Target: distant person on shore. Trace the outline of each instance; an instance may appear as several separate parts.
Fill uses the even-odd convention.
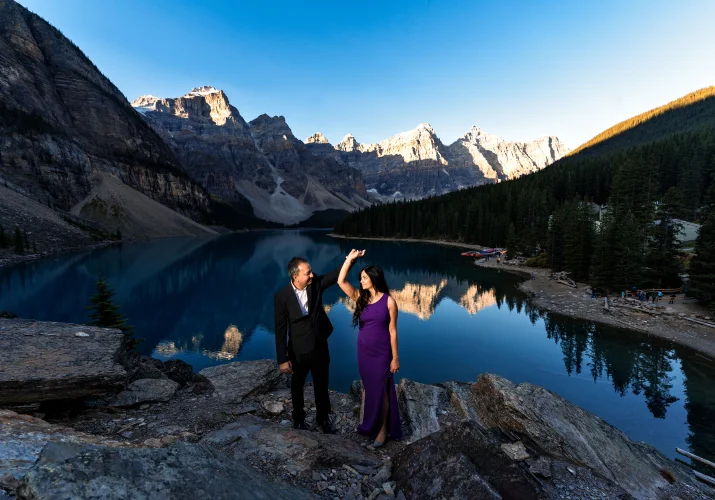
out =
[[[402,433],[393,374],[398,373],[400,366],[398,352],[397,325],[398,310],[396,302],[390,295],[383,272],[379,267],[372,265],[365,266],[360,272],[360,290],[354,288],[347,280],[348,272],[357,259],[366,252],[353,249],[346,258],[338,278],[338,284],[348,297],[355,302],[355,310],[353,316],[353,326],[359,326],[357,345],[358,366],[363,385],[364,411],[363,420],[357,429],[358,433],[373,440],[371,448],[383,447],[388,437],[394,440],[401,439]]]
[[[322,298],[324,290],[336,284],[340,270],[337,269],[323,276],[315,276],[308,261],[300,257],[293,257],[287,265],[290,282],[274,295],[274,310],[276,353],[281,372],[291,375],[291,394],[293,405],[293,426],[297,429],[308,430],[305,423],[304,396],[304,384],[309,371],[313,377],[316,412],[316,422],[324,433],[335,433],[334,429],[329,419],[331,408],[328,389],[329,385],[329,367],[330,359],[327,340],[333,331],[333,327],[323,307]]]

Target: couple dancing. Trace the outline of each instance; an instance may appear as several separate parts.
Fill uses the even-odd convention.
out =
[[[363,384],[364,417],[356,432],[373,440],[372,447],[383,446],[389,434],[391,439],[400,439],[402,435],[393,376],[399,369],[396,321],[398,313],[396,302],[390,295],[382,270],[376,266],[368,265],[360,271],[360,289],[354,288],[347,280],[348,272],[358,258],[366,252],[353,249],[347,256],[341,267],[326,275],[316,276],[307,260],[296,256],[288,263],[288,272],[291,282],[274,295],[275,334],[277,357],[281,372],[291,375],[291,391],[293,406],[293,424],[296,429],[306,429],[304,405],[304,384],[309,371],[313,376],[316,410],[316,422],[325,433],[335,433],[329,417],[331,408],[328,390],[330,357],[327,340],[334,329],[323,307],[322,296],[327,287],[337,284],[356,305],[352,324],[359,327],[357,346],[358,367]]]

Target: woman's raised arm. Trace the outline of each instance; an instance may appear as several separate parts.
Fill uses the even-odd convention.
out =
[[[363,255],[364,255],[364,250],[360,251],[353,248],[346,258],[340,271],[338,279],[338,285],[349,298],[356,301],[360,292],[347,281],[347,276],[349,271],[356,259]]]

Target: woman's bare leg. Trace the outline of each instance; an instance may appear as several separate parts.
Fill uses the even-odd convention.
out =
[[[382,409],[381,416],[382,421],[382,425],[380,430],[376,438],[377,441],[382,443],[385,442],[387,433],[387,420],[389,409],[389,401],[388,394],[386,389],[384,393]]]

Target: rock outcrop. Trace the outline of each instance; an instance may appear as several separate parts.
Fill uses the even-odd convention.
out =
[[[111,201],[91,192],[99,182],[98,174],[114,177],[120,183],[175,211],[198,221],[209,220],[210,207],[208,194],[186,174],[172,150],[141,118],[131,107],[123,95],[77,47],[52,26],[12,0],[0,0],[0,101],[0,178],[22,195],[61,211],[66,212],[89,197],[112,207]],[[108,231],[115,232],[117,228],[112,221],[88,211],[86,215]]]
[[[43,420],[27,415],[23,415],[7,410],[0,410],[0,487],[14,490],[21,479],[37,461],[42,450],[49,443],[67,443],[75,445],[98,444],[115,447],[132,445],[107,438],[88,434],[63,427],[49,424]]]
[[[239,416],[235,422],[209,434],[201,440],[202,444],[217,446],[230,451],[237,457],[245,459],[253,455],[258,455],[295,474],[313,470],[320,467],[341,467],[346,464],[352,466],[356,465],[380,468],[381,461],[358,444],[336,435],[327,435],[320,433],[308,433],[294,429],[290,426],[275,424],[252,415]]]
[[[200,498],[224,499],[305,500],[313,498],[308,492],[285,483],[277,483],[247,465],[230,457],[219,451],[188,443],[178,443],[166,448],[112,448],[101,446],[79,446],[62,443],[48,445],[43,451],[37,465],[28,472],[17,490],[18,499],[33,499],[100,498],[108,500],[163,498],[191,499]]]
[[[550,456],[584,465],[600,475],[616,483],[636,498],[649,499],[671,498],[675,496],[698,498],[699,486],[686,468],[668,459],[650,445],[632,442],[623,433],[593,414],[573,405],[559,396],[541,387],[530,384],[515,385],[502,377],[488,374],[480,376],[473,388],[477,403],[477,412],[483,423],[489,428],[499,429],[519,436],[528,443],[537,446]],[[667,471],[676,479],[672,483],[662,471]]]
[[[238,403],[251,394],[265,392],[275,387],[283,377],[279,370],[276,362],[269,360],[259,360],[255,361],[237,362],[214,366],[201,370],[198,374],[207,378],[215,389],[215,394],[220,398],[231,402]]]
[[[0,405],[16,404],[79,398],[120,390],[125,384],[127,373],[119,361],[124,349],[123,334],[118,329],[107,329],[89,326],[15,319],[0,319]]]
[[[419,198],[430,195],[437,195],[481,184],[511,179],[540,170],[565,155],[569,150],[555,137],[543,137],[527,143],[511,142],[486,133],[475,127],[462,137],[449,146],[443,144],[429,124],[420,124],[416,129],[396,135],[377,144],[360,144],[352,134],[348,134],[331,150],[327,141],[321,134],[316,134],[309,139],[307,146],[315,154],[322,157],[331,157],[342,163],[360,169],[364,176],[367,189],[378,198]]]
[[[314,426],[315,408],[308,406],[306,422],[313,430],[294,430],[289,419],[292,403],[285,381],[272,360],[234,362],[204,370],[196,376],[185,363],[140,358],[131,372],[132,382],[128,392],[162,393],[148,397],[141,406],[107,408],[90,400],[84,413],[67,414],[55,425],[8,411],[0,411],[0,490],[25,498],[151,498],[155,497],[278,498],[336,498],[352,500],[384,498],[425,499],[519,498],[524,499],[712,499],[715,490],[697,481],[687,467],[671,461],[648,445],[633,442],[607,423],[544,389],[528,384],[515,385],[499,376],[482,374],[475,383],[449,382],[434,386],[402,379],[398,392],[406,439],[373,450],[354,432],[359,420],[361,383],[353,383],[350,395],[330,392],[336,435],[325,435]],[[207,381],[206,391],[195,392],[197,378]],[[306,386],[306,402],[313,401],[312,385]]]
[[[601,419],[543,388],[529,384],[516,385],[497,375],[482,374],[474,384],[450,382],[438,387],[402,380],[398,389],[408,445],[395,459],[394,478],[409,498],[435,498],[429,491],[453,498],[470,498],[468,491],[481,491],[485,498],[495,497],[495,493],[505,498],[558,498],[567,494],[585,498],[692,499],[708,499],[715,491],[696,480],[688,468],[669,459],[649,445],[635,442]],[[538,489],[525,475],[541,477]],[[462,480],[449,480],[452,475]]]
[[[225,93],[212,87],[197,87],[184,96],[175,98],[139,97],[132,104],[174,150],[189,173],[211,193],[237,206],[247,207],[260,218],[285,223],[294,223],[307,219],[316,211],[336,209],[349,211],[369,205],[360,172],[329,157],[321,158],[310,153],[302,142],[296,138],[282,116],[271,117],[264,114],[247,124],[236,108],[230,104]]]

